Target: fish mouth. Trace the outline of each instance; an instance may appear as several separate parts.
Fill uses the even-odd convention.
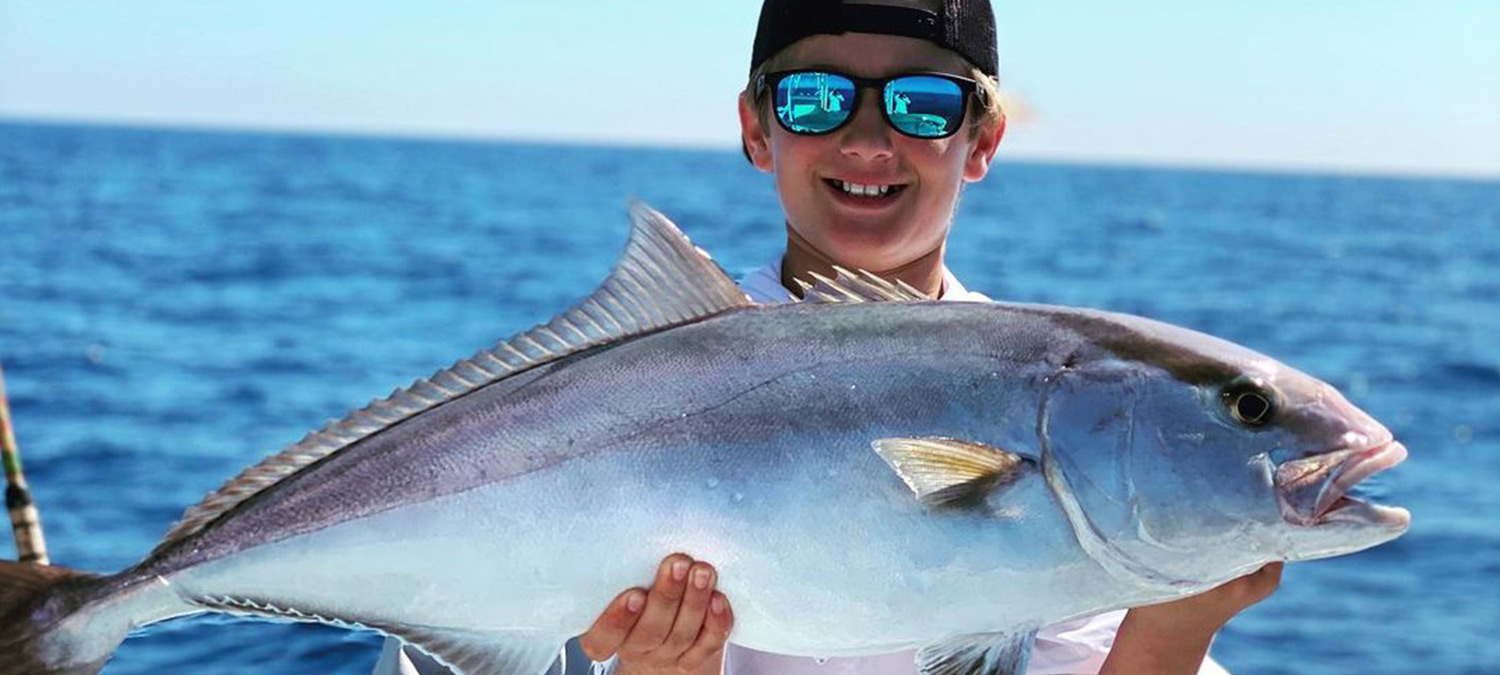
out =
[[[1342,448],[1283,463],[1276,468],[1275,483],[1283,517],[1294,525],[1313,527],[1337,523],[1364,525],[1403,530],[1409,525],[1410,515],[1406,509],[1367,502],[1347,495],[1348,491],[1366,478],[1396,466],[1407,458],[1407,449],[1399,442],[1388,440],[1382,443],[1364,448]]]

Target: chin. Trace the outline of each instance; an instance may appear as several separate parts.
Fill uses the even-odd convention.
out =
[[[854,232],[826,238],[821,252],[841,266],[875,272],[883,271],[899,267],[915,258],[911,256],[903,256],[903,240],[892,241],[892,237],[866,232]]]

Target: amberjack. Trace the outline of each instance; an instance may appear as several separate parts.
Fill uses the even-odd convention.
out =
[[[148,557],[123,572],[105,576],[21,563],[0,563],[0,674],[96,673],[132,629],[175,617],[214,612],[365,628],[398,637],[464,675],[537,675],[618,591],[649,579],[662,556],[679,550],[713,563],[737,614],[731,641],[764,651],[824,657],[916,650],[923,674],[1022,672],[1037,628],[1060,620],[1197,594],[1270,563],[1358,552],[1402,535],[1409,512],[1349,497],[1350,487],[1407,456],[1390,432],[1327,384],[1239,345],[1145,318],[1092,310],[1027,304],[938,302],[862,271],[817,278],[797,304],[758,306],[661,214],[635,204],[626,252],[599,289],[560,316],[360,409],[246,470],[190,509]]]

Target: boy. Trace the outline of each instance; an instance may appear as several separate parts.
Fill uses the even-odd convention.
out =
[[[984,179],[1006,125],[998,100],[994,19],[989,0],[876,1],[765,0],[757,32],[749,82],[740,98],[739,113],[746,157],[759,169],[773,174],[786,217],[787,249],[782,260],[749,274],[740,284],[758,302],[785,302],[810,271],[832,276],[832,265],[870,270],[944,300],[986,301],[985,296],[967,291],[942,264],[947,236],[963,184]],[[719,673],[743,674],[915,673],[911,652],[868,658],[831,660],[820,665],[811,659],[770,655],[733,647],[721,658],[730,619],[728,602],[711,591],[714,569],[679,554],[666,559],[649,593],[632,589],[610,606],[580,642],[591,658],[602,659],[619,652],[616,674]],[[1068,622],[1040,632],[1028,673],[1216,673],[1224,670],[1205,657],[1211,637],[1233,614],[1272,593],[1279,580],[1279,564],[1202,595],[1163,605]],[[842,95],[841,111],[821,111],[809,95],[828,88]],[[885,79],[912,73],[939,73],[943,81]],[[961,91],[957,110],[948,107],[954,90]]]
[[[748,275],[740,285],[762,303],[790,301],[798,279],[810,279],[810,271],[832,276],[832,265],[869,270],[943,300],[987,301],[983,295],[967,291],[943,264],[947,233],[964,183],[984,179],[1006,125],[998,100],[996,38],[990,0],[765,0],[756,34],[749,83],[739,99],[744,154],[759,169],[773,174],[786,217],[787,248],[781,260]],[[720,673],[781,675],[853,673],[904,675],[916,672],[912,653],[818,661],[725,646],[733,620],[729,600],[713,589],[716,572],[709,564],[678,553],[663,560],[651,590],[629,589],[614,600],[578,644],[595,662],[619,655],[612,665],[594,668],[629,675]],[[1039,633],[1027,673],[1224,673],[1206,654],[1212,636],[1235,613],[1267,596],[1279,584],[1279,564],[1200,595],[1162,605],[1080,619],[1045,628]],[[395,647],[389,646],[376,673],[395,672]],[[587,672],[575,659],[569,673]]]

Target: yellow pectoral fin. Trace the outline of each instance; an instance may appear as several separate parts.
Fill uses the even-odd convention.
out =
[[[1018,478],[1029,463],[1027,459],[1017,454],[983,444],[948,438],[889,438],[872,441],[872,447],[924,504],[935,506],[972,498]]]

